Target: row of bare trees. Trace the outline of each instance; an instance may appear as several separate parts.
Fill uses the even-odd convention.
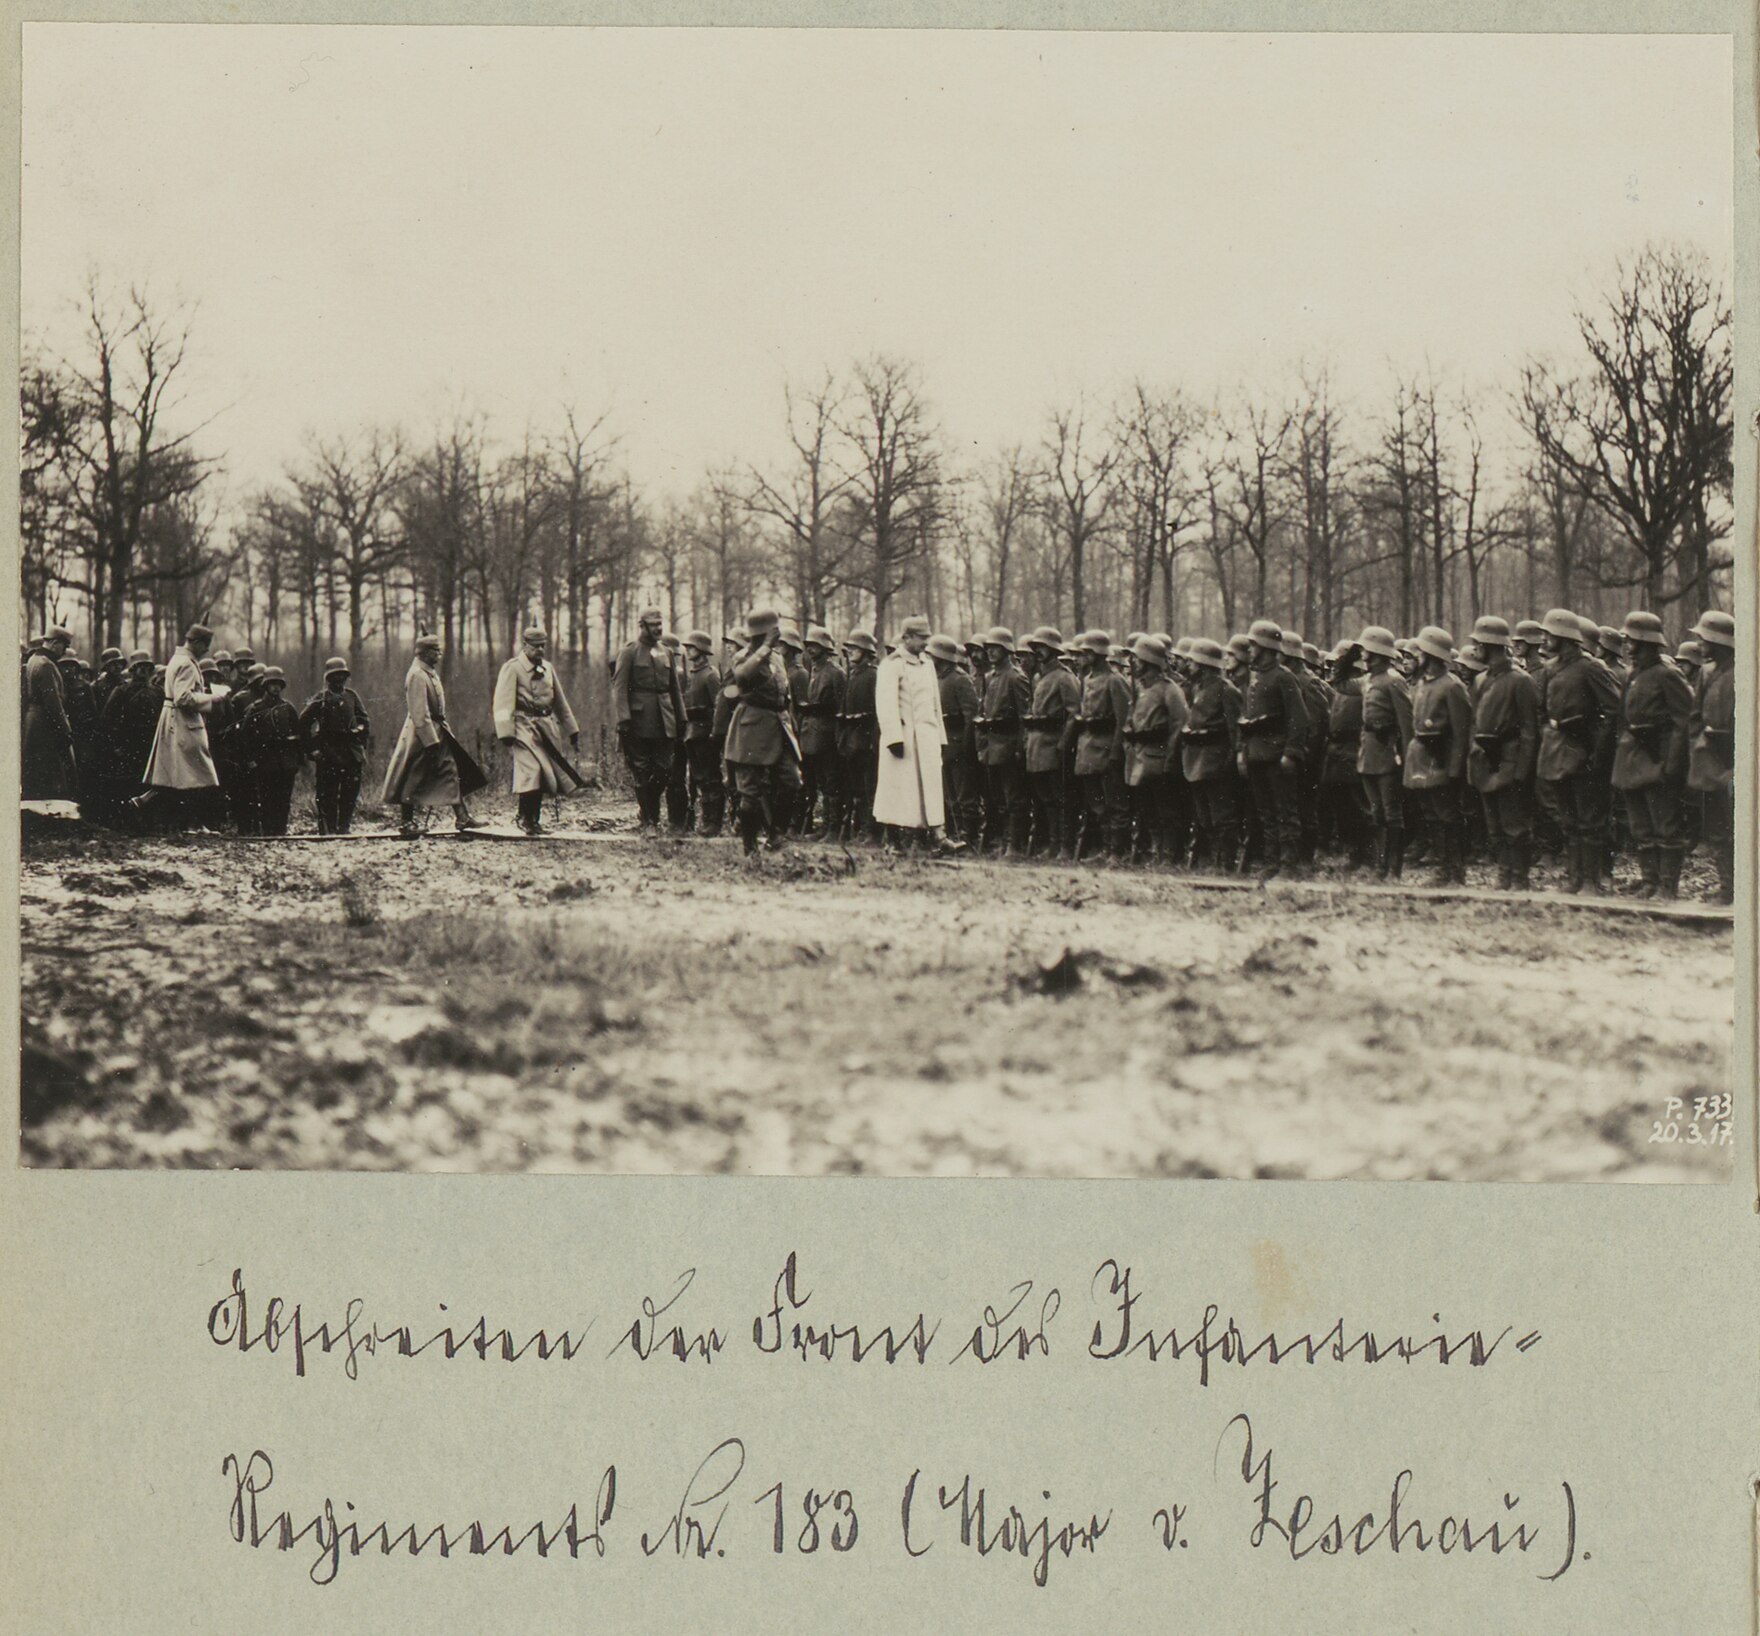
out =
[[[197,449],[202,428],[170,430],[171,390],[188,352],[188,313],[158,317],[139,291],[112,307],[88,291],[85,348],[76,361],[28,353],[24,373],[23,590],[27,620],[85,618],[94,642],[153,637],[199,613],[223,619],[251,639],[355,650],[433,626],[454,646],[496,649],[536,617],[573,651],[614,648],[639,604],[658,600],[675,626],[727,629],[755,602],[773,600],[799,619],[886,631],[901,600],[954,630],[1040,622],[1226,633],[1265,613],[1325,643],[1371,619],[1406,629],[1563,602],[1609,618],[1640,602],[1681,625],[1729,596],[1732,465],[1732,341],[1728,300],[1698,254],[1668,246],[1645,248],[1576,316],[1580,346],[1567,357],[1529,359],[1503,390],[1453,381],[1433,370],[1395,371],[1378,402],[1347,402],[1329,368],[1306,367],[1282,390],[1240,391],[1212,401],[1140,379],[1107,400],[1083,394],[1047,410],[1030,437],[977,459],[955,455],[914,364],[880,355],[785,389],[783,458],[711,470],[687,497],[655,501],[631,481],[609,418],[562,405],[549,424],[506,439],[481,416],[458,410],[421,436],[378,426],[311,434],[277,483],[245,497],[221,530],[214,460]]]

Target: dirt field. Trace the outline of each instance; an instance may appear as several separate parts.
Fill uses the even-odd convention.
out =
[[[1665,1102],[1729,1092],[1733,1006],[1732,931],[1540,906],[1474,906],[1279,889],[1218,895],[1151,873],[899,859],[808,844],[746,864],[729,842],[638,841],[624,805],[572,804],[567,826],[597,834],[574,844],[427,839],[320,844],[122,840],[95,833],[28,842],[23,867],[24,1162],[34,1165],[839,1174],[1713,1180],[1729,1174],[1731,1148],[1650,1141]]]

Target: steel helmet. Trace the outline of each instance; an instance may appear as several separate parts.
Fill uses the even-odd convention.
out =
[[[1622,634],[1624,639],[1666,647],[1666,638],[1660,618],[1651,611],[1635,610],[1626,615]]]
[[[1539,622],[1531,619],[1525,619],[1517,622],[1512,634],[1512,640],[1517,640],[1535,645],[1545,633],[1544,628]]]
[[[264,668],[261,679],[264,684],[277,683],[285,684],[286,680],[285,672],[282,667],[270,665]]]
[[[1233,657],[1243,660],[1249,658],[1253,650],[1253,643],[1246,633],[1236,633],[1230,637],[1226,645],[1226,652]]]
[[[1034,630],[1027,640],[1029,647],[1042,647],[1061,653],[1064,645],[1062,634],[1057,628],[1046,625],[1042,625]]]
[[[1289,630],[1282,631],[1280,647],[1284,656],[1305,659],[1305,645],[1299,633]]]
[[[1620,646],[1622,638],[1622,632],[1618,629],[1609,625],[1602,625],[1597,628],[1597,634],[1601,646],[1617,650]]]
[[[1400,658],[1400,651],[1390,630],[1386,627],[1370,626],[1364,629],[1357,640],[1357,645],[1366,652],[1393,660]]]
[[[1464,669],[1474,673],[1484,673],[1487,668],[1485,662],[1473,650],[1470,644],[1462,647],[1454,657],[1456,662]]]
[[[1692,633],[1702,642],[1732,648],[1736,645],[1736,628],[1733,616],[1720,611],[1708,610],[1702,614]]]
[[[1168,650],[1170,656],[1184,651],[1184,638],[1178,644],[1169,632],[1151,632],[1150,634]]]
[[[1007,652],[1013,655],[1016,651],[1015,635],[1007,628],[999,625],[991,628],[984,633],[981,639],[982,643],[986,648],[994,646],[1003,648]]]
[[[961,656],[962,650],[952,638],[940,634],[930,636],[926,650],[931,657],[951,663],[957,663]]]
[[[141,667],[152,667],[155,662],[150,653],[144,650],[134,650],[129,654],[127,662],[130,669]]]
[[[1075,646],[1080,651],[1105,657],[1110,654],[1112,644],[1109,636],[1105,631],[1091,630],[1080,634],[1076,639]]]
[[[1416,648],[1425,655],[1436,658],[1446,663],[1456,659],[1455,643],[1450,632],[1439,626],[1426,626],[1420,631],[1415,643]]]
[[[1168,647],[1156,636],[1139,636],[1130,649],[1131,655],[1139,661],[1154,665],[1158,668],[1165,668],[1169,657]]]
[[[748,640],[754,640],[779,631],[781,623],[779,616],[773,609],[760,609],[749,613],[746,623],[746,636]]]
[[[1136,644],[1144,638],[1148,633],[1141,631],[1132,631],[1126,635],[1123,645],[1128,649],[1134,649]]]
[[[1497,616],[1485,615],[1476,619],[1469,640],[1481,646],[1508,646],[1511,634],[1508,622]]]
[[[1282,629],[1274,622],[1262,619],[1252,622],[1248,634],[1248,640],[1254,647],[1276,651],[1282,651]]]
[[[350,675],[350,669],[346,659],[340,656],[332,656],[326,660],[322,674],[327,678],[334,674]]]
[[[1224,667],[1224,648],[1212,638],[1190,638],[1186,656],[1194,663],[1218,670]]]
[[[1705,650],[1698,641],[1689,638],[1681,644],[1676,654],[1677,663],[1683,664],[1702,665],[1706,659]]]
[[[1542,632],[1555,638],[1580,643],[1583,638],[1583,626],[1578,617],[1568,609],[1555,608],[1550,610],[1541,622]]]
[[[1302,649],[1302,656],[1307,664],[1314,665],[1319,664],[1321,657],[1320,651],[1316,644],[1303,641],[1301,645]]]
[[[826,628],[820,625],[809,626],[805,640],[806,644],[820,647],[829,653],[836,651],[836,643],[834,638]]]
[[[114,660],[119,660],[123,658],[120,648],[108,647],[101,651],[100,664],[106,664]]]
[[[780,644],[798,652],[804,648],[804,642],[798,628],[793,622],[779,619],[778,623]]]
[[[686,649],[695,650],[706,656],[713,652],[713,641],[710,635],[705,631],[699,629],[687,632],[683,644]]]
[[[845,650],[852,649],[872,655],[876,653],[876,640],[870,631],[856,628],[849,633],[844,642]]]

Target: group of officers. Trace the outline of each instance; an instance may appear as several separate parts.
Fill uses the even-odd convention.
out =
[[[1401,878],[1407,861],[1428,861],[1436,884],[1463,884],[1470,855],[1489,859],[1501,889],[1528,890],[1537,849],[1560,856],[1567,893],[1610,889],[1615,855],[1630,855],[1639,896],[1676,898],[1688,849],[1703,840],[1716,866],[1715,900],[1733,902],[1736,624],[1730,614],[1708,610],[1676,650],[1655,613],[1635,610],[1616,628],[1556,607],[1540,621],[1480,617],[1463,643],[1437,625],[1404,639],[1377,625],[1325,652],[1267,619],[1228,639],[1087,631],[1070,640],[1048,625],[1023,638],[999,626],[959,642],[912,618],[884,651],[869,631],[800,627],[763,610],[726,638],[720,668],[709,632],[671,636],[653,607],[613,666],[614,715],[645,827],[720,833],[730,809],[747,852],[794,834],[898,844],[914,830],[936,848],[1023,857],[1149,862],[1201,871],[1302,876],[1325,851],[1382,879]]]
[[[1641,896],[1677,898],[1685,854],[1703,840],[1715,864],[1717,901],[1733,902],[1736,625],[1731,614],[1708,610],[1675,652],[1654,612],[1634,611],[1616,628],[1556,607],[1540,621],[1479,617],[1463,644],[1438,625],[1405,639],[1375,625],[1326,652],[1263,618],[1228,640],[1034,629],[1023,641],[1000,625],[958,642],[912,617],[884,650],[870,631],[800,627],[765,609],[725,638],[721,666],[707,631],[670,636],[656,607],[611,664],[612,713],[644,829],[719,835],[730,818],[748,854],[796,835],[897,845],[916,834],[937,850],[1302,876],[1324,851],[1388,880],[1422,856],[1440,884],[1463,884],[1469,854],[1488,857],[1500,888],[1527,890],[1537,847],[1561,856],[1567,893],[1607,889],[1616,852],[1631,855]],[[146,653],[106,649],[93,675],[57,627],[27,646],[21,692],[23,793],[168,827],[229,821],[242,834],[285,835],[299,769],[314,762],[319,832],[348,833],[359,797],[371,723],[341,657],[326,661],[322,687],[298,710],[286,697],[286,674],[246,650],[212,651],[212,631],[196,624],[163,668]],[[541,834],[543,801],[590,784],[574,762],[579,725],[534,625],[496,680],[495,736],[509,751],[520,828]],[[419,834],[426,809],[451,807],[459,829],[482,828],[467,799],[488,781],[448,726],[439,637],[420,636],[405,681],[406,715],[380,795]]]
[[[26,646],[21,691],[22,796],[26,799],[75,801],[90,818],[145,827],[231,827],[246,835],[286,835],[296,781],[305,763],[313,763],[320,831],[345,833],[351,825],[366,761],[369,721],[344,659],[330,658],[324,668],[323,686],[298,709],[286,696],[287,678],[282,667],[258,662],[251,648],[211,651],[212,632],[199,624],[191,627],[169,663],[161,666],[145,650],[104,649],[95,671],[76,654],[68,631],[51,627]]]

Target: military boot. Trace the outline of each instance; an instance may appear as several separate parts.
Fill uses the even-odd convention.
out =
[[[722,832],[725,820],[725,798],[721,796],[704,796],[702,804],[701,834],[708,838],[718,837]]]
[[[1397,880],[1402,878],[1406,851],[1406,833],[1403,825],[1388,827],[1388,877]]]
[[[1504,891],[1513,890],[1515,886],[1516,870],[1515,854],[1517,844],[1504,838],[1496,844],[1496,860],[1498,864],[1498,876],[1497,889]]]
[[[1569,837],[1564,846],[1567,869],[1566,880],[1563,889],[1566,894],[1581,894],[1585,885],[1585,844],[1580,837]]]
[[[1531,867],[1533,844],[1531,839],[1525,838],[1510,843],[1510,849],[1514,889],[1523,892],[1531,890]]]
[[[1658,848],[1658,899],[1673,901],[1679,898],[1680,877],[1685,854],[1680,847]]]
[[[755,855],[758,850],[762,816],[755,802],[748,799],[741,802],[737,816],[737,824],[743,852],[747,856]]]
[[[1657,896],[1661,888],[1660,859],[1658,849],[1651,847],[1637,849],[1636,856],[1640,873],[1640,881],[1634,889],[1635,895],[1642,899],[1651,899]]]
[[[1388,880],[1391,863],[1390,852],[1390,831],[1386,825],[1376,825],[1374,833],[1374,869],[1377,880]]]

